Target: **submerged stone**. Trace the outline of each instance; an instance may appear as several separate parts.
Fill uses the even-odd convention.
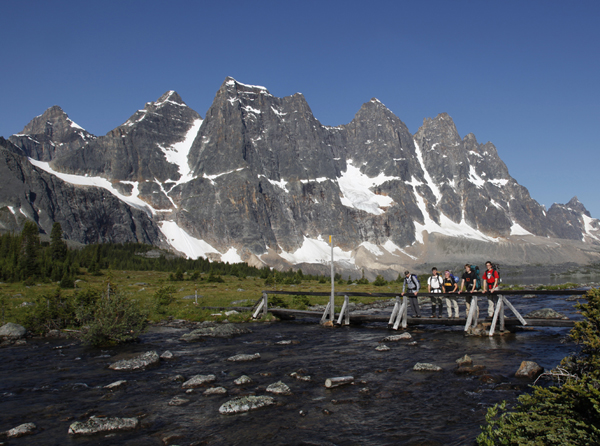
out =
[[[521,377],[526,378],[533,379],[540,375],[545,370],[540,366],[536,363],[532,361],[522,361],[519,369],[515,374],[516,377]]]
[[[234,381],[234,384],[239,385],[243,385],[250,384],[254,381],[251,378],[246,375],[242,375]]]
[[[384,344],[383,344],[376,347],[375,350],[380,351],[389,351],[390,349],[391,348]]]
[[[444,370],[440,367],[436,365],[429,363],[416,363],[413,368],[414,371],[441,371]]]
[[[277,382],[269,385],[266,389],[266,391],[271,393],[285,395],[291,395],[292,393],[290,388],[286,384],[281,381]]]
[[[553,319],[569,319],[565,315],[554,310],[550,308],[545,308],[533,311],[527,314],[524,318],[532,318]]]
[[[75,422],[70,425],[68,433],[71,435],[90,435],[100,433],[118,431],[131,430],[137,428],[139,424],[139,420],[136,418],[99,418],[92,416],[88,421],[82,422]]]
[[[396,342],[401,340],[405,340],[412,339],[412,336],[407,332],[406,332],[399,335],[391,335],[386,337],[381,341],[384,342]]]
[[[31,423],[25,423],[18,426],[7,431],[6,434],[7,438],[16,438],[24,436],[33,434],[37,428],[36,424],[29,422]]]
[[[275,398],[268,396],[255,396],[252,395],[248,396],[237,397],[223,404],[219,409],[219,413],[224,414],[234,414],[247,412],[275,404]]]
[[[131,371],[136,370],[143,369],[147,367],[159,364],[160,360],[159,355],[154,351],[149,351],[134,358],[121,360],[114,363],[109,366],[110,369],[120,371]]]
[[[199,341],[207,337],[212,337],[227,338],[242,334],[251,333],[251,330],[239,324],[208,324],[182,336],[180,339],[187,342]]]
[[[242,362],[251,361],[253,360],[260,359],[260,353],[256,353],[251,355],[249,354],[241,354],[237,355],[227,358],[227,361],[234,362]]]
[[[227,390],[223,387],[213,387],[208,389],[203,392],[204,395],[225,394],[227,393]]]
[[[187,381],[182,384],[182,388],[192,388],[199,387],[205,384],[211,383],[216,381],[216,376],[211,374],[212,375],[196,375]]]

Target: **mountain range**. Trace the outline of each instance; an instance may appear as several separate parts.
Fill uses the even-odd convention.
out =
[[[472,133],[461,138],[450,116],[445,113],[426,119],[415,134],[376,98],[364,103],[350,123],[335,127],[323,126],[313,115],[302,93],[278,99],[264,87],[245,85],[229,77],[222,83],[204,119],[171,90],[134,113],[126,122],[103,136],[94,136],[72,121],[62,109],[55,105],[26,125],[21,133],[0,139],[0,230],[17,232],[27,218],[36,222],[42,232],[49,233],[53,222],[60,221],[66,238],[81,243],[137,241],[175,250],[185,255],[285,269],[302,267],[303,271],[326,272],[331,253],[329,234],[333,237],[335,265],[341,273],[359,276],[363,271],[395,278],[399,271],[427,263],[482,262],[488,259],[515,265],[576,263],[584,264],[600,260],[600,221],[593,218],[575,196],[568,204],[554,204],[547,210],[530,196],[528,190],[511,177],[492,142],[480,143]]]

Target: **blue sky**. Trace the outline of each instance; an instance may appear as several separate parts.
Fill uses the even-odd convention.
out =
[[[133,113],[168,90],[176,90],[188,105],[204,116],[225,76],[232,76],[240,82],[265,86],[277,97],[303,92],[316,118],[326,125],[348,124],[363,103],[376,96],[403,121],[414,134],[425,119],[446,111],[454,120],[461,136],[474,132],[479,142],[492,141],[517,182],[528,188],[533,198],[548,207],[554,202],[565,203],[576,194],[596,219],[600,217],[600,197],[597,177],[600,166],[600,38],[598,32],[600,1],[471,1],[462,0],[402,1],[225,1],[6,1],[1,2],[0,52],[3,68],[0,72],[0,137],[19,132],[31,119],[53,105],[60,105],[73,120],[95,135],[103,135],[126,120]]]

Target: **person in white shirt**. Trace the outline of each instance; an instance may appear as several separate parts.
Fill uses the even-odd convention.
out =
[[[438,273],[437,268],[433,267],[432,270],[432,275],[428,279],[427,284],[429,293],[442,293],[443,282],[443,278]],[[431,301],[432,309],[432,318],[436,317],[436,307],[439,307],[439,312],[437,317],[442,318],[442,297],[441,296],[437,297],[430,297]]]

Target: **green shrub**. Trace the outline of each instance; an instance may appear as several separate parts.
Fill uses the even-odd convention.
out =
[[[42,334],[55,329],[62,329],[71,326],[77,326],[76,309],[72,298],[63,295],[60,288],[56,288],[54,292],[47,293],[40,296],[35,299],[34,306],[29,307],[24,319],[24,325],[32,332],[38,334]]]
[[[292,307],[295,309],[305,310],[310,304],[310,302],[308,296],[304,295],[294,295],[292,298]]]
[[[165,314],[168,306],[174,301],[173,293],[175,292],[175,288],[171,286],[161,286],[154,294],[153,298],[155,306],[155,310],[160,314]]]
[[[139,309],[138,305],[133,301],[129,299],[122,293],[116,290],[111,290],[98,299],[94,307],[92,320],[84,332],[82,337],[85,343],[94,346],[109,346],[132,341],[138,338],[146,325],[146,319],[147,315]]]
[[[486,423],[477,439],[478,445],[533,445],[583,445],[600,444],[600,289],[593,289],[586,294],[587,304],[577,305],[585,319],[575,324],[570,336],[580,347],[578,352],[564,359],[561,363],[565,383],[545,388],[534,385],[532,394],[521,395],[515,408],[508,408],[506,401],[489,409],[486,418]]]
[[[383,276],[379,275],[378,274],[374,282],[373,281],[373,285],[378,286],[383,286],[387,284],[387,282],[384,278]]]
[[[270,307],[273,307],[288,308],[288,305],[283,298],[278,295],[271,295],[270,297],[269,295],[268,303]]]

